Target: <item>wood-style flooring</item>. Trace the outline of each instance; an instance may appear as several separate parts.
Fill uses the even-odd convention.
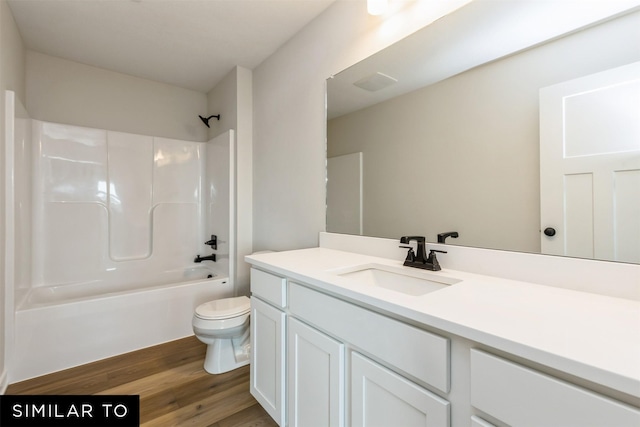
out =
[[[193,337],[183,339],[129,353],[10,385],[6,394],[61,395],[119,394],[140,396],[140,425],[146,427],[169,426],[218,427],[278,426],[249,393],[249,365],[220,375],[209,375],[203,368],[206,346]]]

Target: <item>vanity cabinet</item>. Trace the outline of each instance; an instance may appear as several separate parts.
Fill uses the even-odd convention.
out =
[[[560,426],[597,426],[640,427],[640,412],[634,400],[618,393],[626,403],[567,382],[569,375],[560,379],[532,368],[519,356],[517,362],[494,355],[483,340],[471,340],[458,335],[432,332],[421,327],[422,323],[401,320],[362,305],[359,301],[327,293],[308,283],[303,283],[253,268],[252,273],[252,327],[251,393],[280,426],[333,426],[366,427],[381,426],[425,427]],[[531,365],[543,370],[539,362],[532,358]],[[510,357],[503,349],[502,356]]]
[[[450,386],[450,344],[449,339],[415,327],[351,303],[314,290],[294,282],[290,282],[288,290],[289,305],[288,310],[290,315],[298,318],[335,337],[364,354],[368,354],[385,365],[403,373],[408,377],[413,377],[418,382],[431,386],[444,393],[448,393]]]
[[[367,427],[396,425],[406,427],[449,427],[449,403],[430,391],[394,371],[400,371],[411,377],[444,391],[449,388],[449,343],[447,339],[309,288],[294,282],[289,282],[288,293],[289,326],[309,323],[307,335],[323,337],[326,344],[321,348],[319,343],[313,353],[323,354],[323,348],[334,349],[334,361],[340,360],[341,347],[345,348],[350,362],[346,377],[350,379],[348,425]],[[331,378],[326,367],[331,359],[328,355],[308,364],[310,377]],[[303,394],[307,400],[312,399],[315,392],[309,391],[309,387],[294,389],[290,381],[288,391],[290,405]],[[335,418],[335,423],[291,424],[292,420],[290,411],[289,425],[309,425],[338,426],[343,425],[341,417]],[[287,345],[289,349],[289,373],[296,369],[292,365],[293,349],[300,345],[290,340]],[[320,400],[312,403],[320,413],[334,407]],[[329,381],[323,381],[317,386],[328,387],[335,378]],[[289,337],[295,336],[290,330]],[[385,366],[371,358],[381,361]]]
[[[308,427],[319,426],[379,426],[400,425],[408,427],[448,427],[450,423],[449,402],[425,388],[423,384],[445,392],[449,389],[449,339],[442,337],[290,281],[283,285],[281,277],[252,268],[252,344],[251,393],[279,425]]]

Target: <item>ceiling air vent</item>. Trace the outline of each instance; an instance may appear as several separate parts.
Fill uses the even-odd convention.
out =
[[[356,86],[368,91],[374,92],[380,90],[393,84],[397,83],[398,80],[394,78],[384,74],[380,72],[377,72],[369,76],[363,78],[353,83]]]

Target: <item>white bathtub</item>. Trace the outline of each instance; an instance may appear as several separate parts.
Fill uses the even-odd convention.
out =
[[[183,281],[145,286],[139,286],[133,290],[109,288],[107,294],[102,287],[110,285],[95,282],[33,289],[23,298],[15,318],[15,341],[9,367],[9,382],[16,382],[191,335],[193,334],[191,322],[194,309],[197,305],[210,300],[233,296],[233,288],[227,277],[208,278],[206,272],[197,268],[181,271]]]
[[[198,281],[215,278],[220,275],[213,269],[205,265],[195,265],[188,268],[164,271],[154,275],[147,274],[145,280],[141,282],[134,277],[127,271],[115,271],[111,278],[105,275],[103,279],[85,282],[35,287],[19,295],[17,307],[21,310],[76,301],[117,295],[123,293],[128,293],[152,290],[183,283]]]

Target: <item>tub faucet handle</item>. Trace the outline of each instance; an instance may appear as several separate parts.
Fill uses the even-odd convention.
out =
[[[211,239],[205,242],[204,244],[207,245],[211,246],[212,249],[215,250],[217,249],[217,236],[215,235],[211,235]]]

